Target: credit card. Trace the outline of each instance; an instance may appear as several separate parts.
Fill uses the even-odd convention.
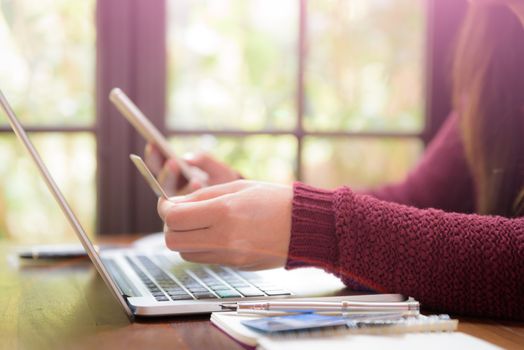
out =
[[[302,313],[302,314],[273,317],[242,321],[242,324],[250,328],[266,333],[281,332],[303,330],[314,329],[328,327],[345,326],[347,322],[347,318],[340,316],[334,316],[320,315],[312,313]]]

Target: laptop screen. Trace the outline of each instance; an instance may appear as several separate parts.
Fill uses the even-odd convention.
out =
[[[133,313],[103,264],[100,258],[88,236],[60,190],[28,136],[15,114],[9,103],[0,89],[0,103],[8,119],[10,125],[17,137],[31,157],[39,171],[44,181],[81,242],[89,257],[106,284],[122,306],[129,317],[133,317]]]

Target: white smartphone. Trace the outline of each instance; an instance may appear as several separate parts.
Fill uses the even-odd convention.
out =
[[[201,182],[203,186],[207,185],[208,175],[200,169],[191,166],[177,156],[170,146],[169,143],[161,133],[129,98],[120,88],[113,88],[110,93],[109,99],[136,130],[140,134],[149,142],[155,145],[166,159],[174,159],[177,163],[182,175],[188,180],[196,178]]]

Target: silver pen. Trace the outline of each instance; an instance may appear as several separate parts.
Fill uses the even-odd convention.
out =
[[[268,301],[248,302],[226,303],[221,304],[222,310],[235,310],[241,314],[257,314],[280,313],[323,313],[349,315],[356,314],[397,313],[406,316],[414,316],[418,315],[420,306],[417,301],[411,299],[403,302],[364,302],[352,301],[330,302],[304,301],[278,301],[272,302]]]

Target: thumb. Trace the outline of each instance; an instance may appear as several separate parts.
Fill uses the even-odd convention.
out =
[[[172,199],[167,200],[161,197],[160,196],[157,205],[157,211],[160,217],[164,222],[166,217],[169,210],[170,209],[175,205]]]
[[[237,192],[243,189],[248,185],[248,181],[240,180],[212,186],[200,188],[200,189],[192,193],[185,196],[177,197],[176,202],[196,202],[211,199],[222,196],[228,194]],[[195,186],[201,185],[196,182],[195,181]]]
[[[205,172],[209,173],[213,166],[214,162],[212,157],[206,153],[189,153],[183,156],[184,159],[188,164],[199,168]]]
[[[178,171],[176,163],[171,161],[172,160],[168,160],[164,165],[159,173],[157,177],[158,181],[161,185],[168,195],[174,195],[175,193],[178,180]]]

